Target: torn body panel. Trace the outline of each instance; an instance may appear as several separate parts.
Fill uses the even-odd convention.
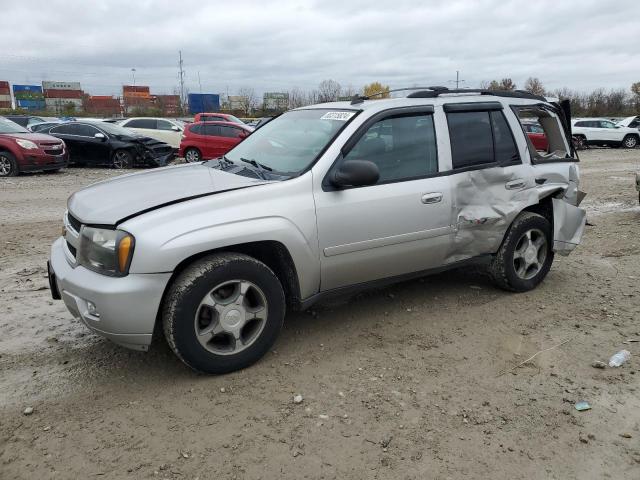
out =
[[[586,223],[586,214],[585,210],[569,203],[564,198],[552,198],[553,205],[554,223],[554,235],[553,250],[562,255],[568,255],[576,246],[580,244]]]

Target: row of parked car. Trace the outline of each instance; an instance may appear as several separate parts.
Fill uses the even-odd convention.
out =
[[[0,117],[0,177],[16,175],[22,171],[45,170],[56,171],[70,163],[78,165],[105,166],[120,168],[164,166],[173,160],[177,154],[189,163],[221,157],[253,132],[269,121],[269,117],[259,119],[251,126],[232,115],[221,113],[201,113],[196,115],[192,123],[176,119],[142,117],[123,119],[83,119],[79,121],[72,119],[29,116],[12,116]],[[573,142],[578,149],[594,146],[609,146],[634,148],[640,144],[640,116],[633,116],[618,122],[602,118],[576,119],[572,121]],[[550,148],[545,130],[538,122],[524,118],[521,124],[536,150],[546,151]]]
[[[217,113],[203,113],[196,116],[192,124],[180,120],[159,118],[99,119],[85,119],[79,120],[29,116],[8,116],[1,119],[0,126],[0,176],[12,176],[24,171],[42,170],[56,171],[71,163],[78,165],[109,166],[116,168],[127,168],[139,166],[162,166],[172,161],[177,154],[190,162],[220,157],[249,135],[255,129],[232,115]]]

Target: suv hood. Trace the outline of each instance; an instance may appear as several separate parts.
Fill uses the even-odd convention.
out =
[[[115,225],[124,219],[167,205],[201,196],[268,183],[263,180],[254,179],[225,172],[200,164],[189,164],[162,168],[118,177],[94,184],[73,194],[68,201],[68,209],[70,214],[83,224]]]

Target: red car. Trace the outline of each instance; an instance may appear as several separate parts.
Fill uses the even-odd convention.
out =
[[[21,172],[43,170],[56,171],[68,165],[68,153],[64,141],[46,134],[34,133],[5,118],[0,117],[0,177],[16,176]]]
[[[225,122],[229,122],[241,125],[246,125],[241,120],[233,115],[221,113],[217,113],[200,113],[196,114],[194,119],[194,123],[199,122],[221,121]]]
[[[548,141],[545,133],[543,128],[539,124],[535,123],[523,123],[523,127],[528,136],[536,150],[541,151],[548,151]]]
[[[243,125],[227,122],[200,122],[187,125],[183,133],[179,151],[179,156],[184,157],[187,162],[196,162],[205,159],[211,159],[221,157],[239,143],[251,133],[251,129]]]

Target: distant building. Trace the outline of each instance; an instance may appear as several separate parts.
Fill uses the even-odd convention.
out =
[[[287,109],[289,104],[289,97],[288,93],[270,92],[266,92],[263,96],[263,109],[266,111],[283,111]]]
[[[245,111],[247,103],[248,100],[246,96],[240,96],[238,95],[234,96],[230,95],[228,98],[228,109],[234,111],[240,110]]]

